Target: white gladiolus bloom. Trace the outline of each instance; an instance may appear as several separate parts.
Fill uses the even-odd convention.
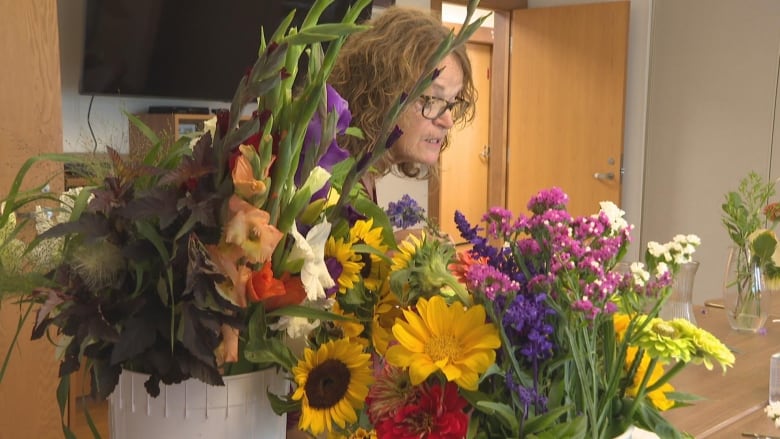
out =
[[[295,240],[295,245],[289,255],[291,261],[302,259],[301,279],[309,300],[314,301],[325,298],[325,289],[335,286],[335,282],[330,276],[324,261],[324,249],[331,230],[331,224],[325,220],[312,227],[305,238],[298,232],[295,224],[291,229],[291,233]]]

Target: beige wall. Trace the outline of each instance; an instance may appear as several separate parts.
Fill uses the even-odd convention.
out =
[[[666,241],[675,233],[696,233],[703,241],[696,257],[701,263],[694,286],[694,302],[701,303],[707,299],[720,297],[729,239],[721,221],[721,204],[727,191],[736,189],[740,178],[752,170],[776,178],[780,173],[780,145],[777,134],[771,141],[772,125],[780,131],[775,98],[780,42],[780,0],[654,0],[652,22],[647,123],[645,184],[642,218],[642,240]]]

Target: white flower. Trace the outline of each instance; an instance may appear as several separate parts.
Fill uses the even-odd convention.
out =
[[[630,264],[630,269],[633,279],[634,283],[638,286],[644,286],[650,277],[650,273],[645,270],[643,263],[639,262],[634,262]]]
[[[291,261],[303,260],[303,265],[301,269],[301,279],[309,300],[314,301],[325,298],[325,288],[333,287],[335,283],[329,273],[324,261],[324,249],[331,230],[331,224],[325,220],[317,224],[310,229],[305,239],[298,231],[294,223],[291,229],[291,233],[295,240],[295,245],[291,250],[289,257]]]
[[[281,316],[278,322],[270,324],[269,327],[276,331],[280,331],[284,330],[291,339],[306,339],[312,331],[320,325],[320,321],[318,320],[311,322],[305,317],[301,317]]]
[[[771,402],[763,409],[769,419],[773,421],[776,428],[780,428],[780,401],[774,401],[776,402]]]
[[[623,218],[626,212],[617,207],[613,202],[609,201],[601,201],[600,204],[601,211],[605,213],[608,218],[609,218],[611,226],[611,230],[614,232],[619,232],[624,229],[628,227],[627,221]]]
[[[300,189],[301,190],[308,189],[310,194],[314,194],[324,186],[326,182],[330,179],[331,175],[328,171],[323,168],[317,165],[311,172],[306,180]]]
[[[664,262],[659,262],[656,268],[656,274],[657,276],[661,276],[669,271],[669,269],[668,265]]]

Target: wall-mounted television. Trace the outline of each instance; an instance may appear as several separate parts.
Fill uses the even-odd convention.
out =
[[[295,24],[299,24],[315,0],[130,0],[86,0],[86,8],[84,52],[79,88],[81,95],[106,95],[205,100],[229,102],[240,79],[256,59],[260,41],[260,29],[264,27],[267,38],[290,11],[296,9]],[[354,0],[336,0],[323,14],[321,22],[339,22]],[[371,8],[370,4],[362,13],[360,21],[370,17]]]

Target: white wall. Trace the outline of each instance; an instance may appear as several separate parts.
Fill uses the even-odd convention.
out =
[[[721,206],[726,192],[736,189],[741,178],[751,170],[776,179],[779,173],[780,137],[776,133],[773,146],[772,127],[780,130],[775,99],[780,43],[780,0],[655,0],[653,10],[649,95],[647,118],[646,167],[642,239],[664,241],[675,233],[695,233],[703,239],[695,257],[701,262],[694,285],[694,303],[720,297],[729,239],[721,220]]]

